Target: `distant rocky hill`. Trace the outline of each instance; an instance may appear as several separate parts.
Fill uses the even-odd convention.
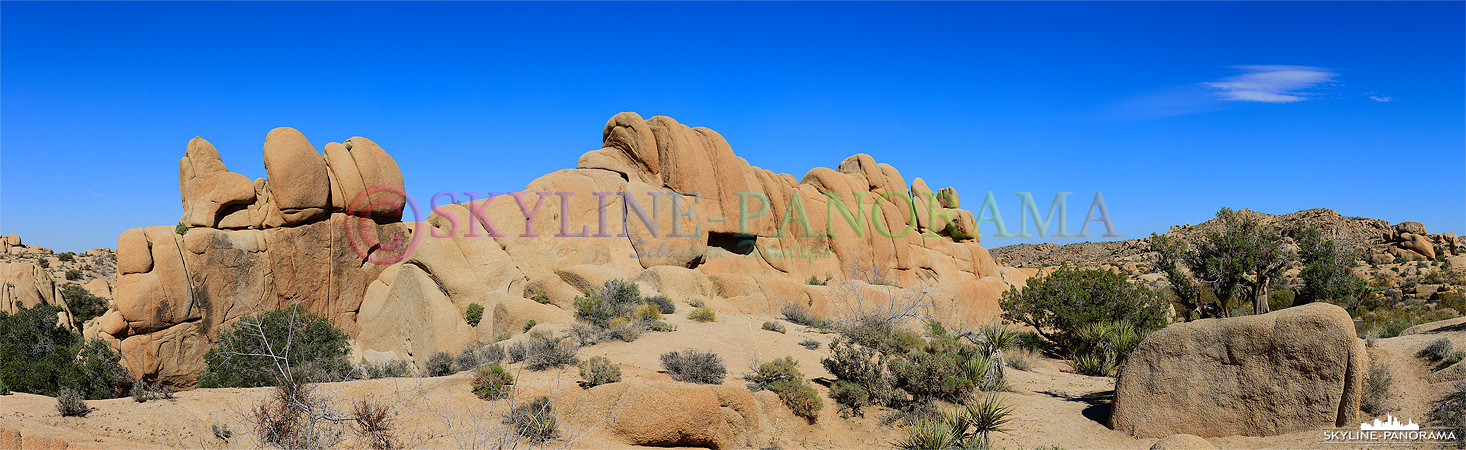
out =
[[[1395,226],[1381,219],[1342,216],[1333,210],[1320,208],[1279,215],[1274,215],[1248,210],[1240,211],[1265,227],[1279,230],[1289,244],[1298,233],[1313,225],[1319,227],[1329,238],[1360,251],[1360,260],[1381,265],[1402,257],[1408,260],[1417,258],[1435,259],[1437,250],[1449,251],[1458,244],[1455,233],[1429,235],[1421,222],[1407,221]],[[1141,270],[1153,258],[1148,237],[1119,241],[1064,244],[1019,244],[995,248],[990,251],[998,263],[1018,267],[1040,267],[1065,263],[1083,267],[1113,266],[1122,267],[1132,263]],[[1165,236],[1178,238],[1193,245],[1209,232],[1219,231],[1221,225],[1214,219],[1202,223],[1172,226]]]

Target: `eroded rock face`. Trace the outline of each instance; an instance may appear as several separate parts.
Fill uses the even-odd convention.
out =
[[[1207,319],[1169,326],[1147,337],[1129,357],[1118,380],[1111,418],[1112,429],[1143,437],[1159,437],[1182,433],[1205,437],[1238,435],[1269,436],[1324,427],[1343,427],[1356,423],[1364,372],[1369,367],[1363,341],[1357,338],[1349,314],[1335,305],[1314,303],[1261,315],[1222,319]]]
[[[682,383],[633,381],[598,386],[588,391],[589,395],[555,396],[555,408],[568,416],[568,420],[580,422],[595,422],[596,418],[612,416],[620,418],[608,424],[613,434],[630,445],[669,447],[700,447],[716,449],[757,447],[759,434],[767,418],[762,415],[759,403],[745,387],[726,385],[701,385]]]
[[[189,142],[185,157],[180,160],[180,189],[184,211],[180,222],[192,227],[244,228],[250,226],[248,207],[256,198],[252,182],[245,176],[228,171],[214,146],[199,136]]]
[[[327,144],[321,155],[298,130],[279,127],[268,134],[263,151],[268,177],[248,183],[231,175],[204,139],[191,141],[181,178],[187,217],[200,216],[184,236],[167,226],[132,229],[119,235],[116,309],[88,328],[119,346],[136,376],[188,388],[219,331],[244,315],[298,303],[333,320],[356,342],[355,354],[393,354],[421,365],[435,351],[455,352],[465,345],[519,332],[527,319],[548,325],[573,322],[573,297],[616,277],[639,283],[645,295],[663,294],[677,302],[697,298],[718,310],[771,316],[795,301],[818,314],[837,314],[846,290],[885,299],[922,296],[943,320],[977,325],[999,317],[997,300],[1010,283],[1022,284],[1026,274],[1000,269],[979,242],[971,212],[960,209],[951,187],[934,193],[922,179],[909,183],[897,169],[862,153],[850,156],[832,168],[814,168],[800,178],[751,166],[715,131],[681,124],[670,118],[619,113],[605,124],[601,149],[582,154],[576,168],[559,170],[532,181],[523,192],[438,207],[423,222],[403,223],[401,205],[378,204],[364,213],[370,221],[341,213],[370,187],[406,188],[396,161],[377,144],[361,136]],[[352,246],[351,223],[364,223],[379,242],[414,242],[410,255],[382,261],[383,248]],[[474,302],[486,309],[477,327],[466,325],[461,315]],[[229,179],[228,196],[206,186],[202,173]],[[856,279],[843,288],[805,284],[810,277],[835,283]]]

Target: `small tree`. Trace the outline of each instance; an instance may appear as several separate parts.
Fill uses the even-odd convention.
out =
[[[1127,322],[1139,330],[1152,330],[1163,326],[1165,307],[1163,300],[1153,291],[1141,284],[1128,282],[1124,276],[1100,270],[1071,268],[1066,265],[1048,275],[1029,279],[1027,287],[1022,289],[1011,289],[1005,292],[1000,303],[1004,319],[1029,325],[1062,354],[1070,354],[1079,338],[1080,329],[1089,324],[1104,322]]]
[[[1335,300],[1347,306],[1354,306],[1367,289],[1367,282],[1361,278],[1350,273],[1351,252],[1344,249],[1334,240],[1324,238],[1322,231],[1315,227],[1310,227],[1298,235],[1299,257],[1303,265],[1299,275],[1304,283],[1297,295],[1296,303],[1306,303],[1323,300]]]
[[[310,382],[338,380],[343,378],[349,366],[347,360],[349,350],[348,337],[327,318],[310,313],[298,304],[282,309],[245,317],[229,328],[221,332],[218,345],[204,354],[207,367],[198,377],[199,387],[256,387],[274,385],[284,376],[303,376]]]
[[[62,296],[71,312],[73,317],[75,328],[80,329],[85,322],[91,319],[102,315],[108,310],[106,299],[94,295],[81,286],[74,283],[67,283],[62,286]]]
[[[465,318],[468,324],[472,326],[477,326],[482,319],[484,311],[484,307],[478,303],[471,303],[466,310]]]

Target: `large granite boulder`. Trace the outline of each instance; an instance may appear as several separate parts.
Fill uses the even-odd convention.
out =
[[[1321,428],[1349,426],[1357,421],[1363,374],[1369,368],[1363,341],[1356,337],[1352,320],[1344,309],[1325,303],[1314,303],[1260,315],[1221,319],[1207,319],[1172,325],[1149,335],[1129,357],[1117,381],[1111,424],[1112,429],[1142,437],[1162,437],[1178,433],[1207,437],[1238,435],[1267,436]]]

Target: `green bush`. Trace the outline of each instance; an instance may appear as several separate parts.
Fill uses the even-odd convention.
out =
[[[769,331],[773,331],[778,332],[782,334],[787,332],[786,328],[781,324],[777,322],[767,321],[761,325],[761,329]]]
[[[650,330],[658,332],[669,332],[674,331],[677,329],[675,325],[672,325],[662,321],[655,321],[650,324]]]
[[[895,396],[894,379],[886,368],[885,357],[874,349],[854,344],[846,338],[835,338],[829,345],[831,355],[821,360],[822,365],[837,379],[856,384],[864,391],[871,404],[885,404]]]
[[[921,351],[913,351],[904,355],[892,358],[888,364],[888,369],[897,382],[897,387],[906,391],[919,400],[930,399],[938,399],[953,400],[958,399],[973,391],[984,376],[980,376],[975,379],[968,377],[968,363],[955,353],[934,354]],[[984,359],[980,365],[981,375],[985,375],[988,361]]]
[[[282,373],[274,359],[267,355],[271,353],[283,359],[284,364],[302,373],[309,382],[338,381],[345,378],[349,371],[349,344],[346,334],[325,317],[313,314],[300,305],[293,305],[287,308],[244,317],[219,332],[218,344],[204,355],[207,366],[198,378],[198,387],[257,387],[275,385],[280,378],[289,374]]]
[[[781,380],[768,385],[768,390],[776,393],[779,397],[796,415],[806,419],[811,425],[817,421],[818,413],[823,407],[823,403],[816,390],[806,382],[802,380]]]
[[[532,300],[536,301],[537,303],[546,304],[550,303],[550,300],[546,294],[542,293],[537,293],[532,296]]]
[[[57,398],[57,409],[60,414],[65,417],[73,416],[78,417],[85,417],[92,409],[87,406],[81,393],[70,389],[64,389],[59,394]]]
[[[827,284],[826,280],[823,280],[813,275],[811,275],[806,281],[806,285],[825,285]]]
[[[472,326],[477,326],[482,320],[484,311],[484,307],[478,303],[471,303],[468,307],[465,314],[465,318],[468,324]]]
[[[73,316],[76,328],[80,329],[85,322],[105,313],[109,309],[106,299],[92,294],[82,286],[74,283],[65,283],[62,287],[62,295]]]
[[[523,327],[522,332],[526,333],[535,327],[538,323],[533,319],[528,319]]]
[[[712,352],[688,349],[681,352],[669,352],[661,355],[661,359],[663,370],[670,374],[675,380],[686,382],[706,384],[721,384],[726,374],[726,370],[721,357]]]
[[[1157,294],[1142,284],[1129,282],[1124,275],[1098,270],[1074,269],[1064,266],[1049,275],[1029,279],[1027,288],[1005,291],[1000,302],[1004,319],[1029,325],[1061,354],[1070,354],[1080,328],[1087,324],[1106,322],[1127,322],[1142,334],[1163,326],[1167,305]]]
[[[798,362],[791,357],[787,356],[780,359],[776,359],[759,365],[753,373],[745,375],[744,379],[750,382],[749,389],[756,392],[768,388],[772,383],[789,380],[803,380],[803,374],[796,369]]]
[[[816,350],[820,348],[822,344],[819,340],[808,338],[800,342],[800,345],[808,349],[812,350]]]
[[[829,396],[838,406],[839,412],[842,416],[847,418],[853,415],[863,417],[861,409],[872,404],[870,393],[858,383],[844,380],[837,380],[830,385]]]
[[[619,368],[610,362],[607,358],[601,356],[597,356],[581,362],[578,364],[580,376],[585,380],[582,386],[587,388],[609,383],[613,383],[621,381],[621,372]]]
[[[1092,354],[1082,354],[1069,359],[1069,363],[1076,373],[1089,376],[1110,376],[1114,371],[1114,367],[1112,366],[1100,356]]]
[[[1458,350],[1451,353],[1445,360],[1447,364],[1454,364],[1458,363],[1463,360],[1466,360],[1466,350]]]
[[[657,295],[648,297],[645,299],[647,303],[657,305],[661,314],[671,314],[675,313],[676,308],[674,303],[665,296]]]
[[[713,310],[705,306],[695,307],[688,315],[689,319],[699,322],[711,322],[716,320],[716,312]]]
[[[120,365],[120,357],[104,342],[98,339],[83,340],[80,335],[57,324],[57,314],[62,309],[53,305],[42,305],[33,308],[23,309],[12,314],[0,310],[0,382],[10,390],[54,397],[66,389],[75,390],[86,398],[97,399],[115,398],[126,394],[134,381],[129,372]]]
[[[70,252],[66,252],[58,255],[58,261],[65,262],[74,262],[75,258],[74,253]]]
[[[77,269],[70,269],[65,272],[65,276],[66,280],[72,281],[79,280],[83,277],[82,271]]]
[[[50,269],[50,264],[49,262],[46,258],[42,257],[38,259],[37,263],[40,268],[45,269]]]
[[[558,436],[557,420],[554,415],[553,407],[548,397],[542,396],[513,408],[506,417],[505,422],[511,425],[516,433],[536,444],[546,442]]]
[[[175,227],[175,233],[179,235],[185,235],[189,228],[187,225],[180,221]]]
[[[636,309],[633,314],[634,318],[641,321],[654,321],[662,319],[662,309],[658,304],[648,303]]]
[[[499,365],[490,365],[476,368],[474,372],[474,378],[471,384],[473,393],[481,399],[492,400],[503,397],[508,394],[509,386],[514,384],[514,377]]]
[[[643,303],[637,284],[618,279],[607,281],[597,293],[586,292],[585,295],[576,297],[574,301],[577,319],[586,321],[595,325],[605,327],[608,321],[616,317],[630,318],[637,307]]]

